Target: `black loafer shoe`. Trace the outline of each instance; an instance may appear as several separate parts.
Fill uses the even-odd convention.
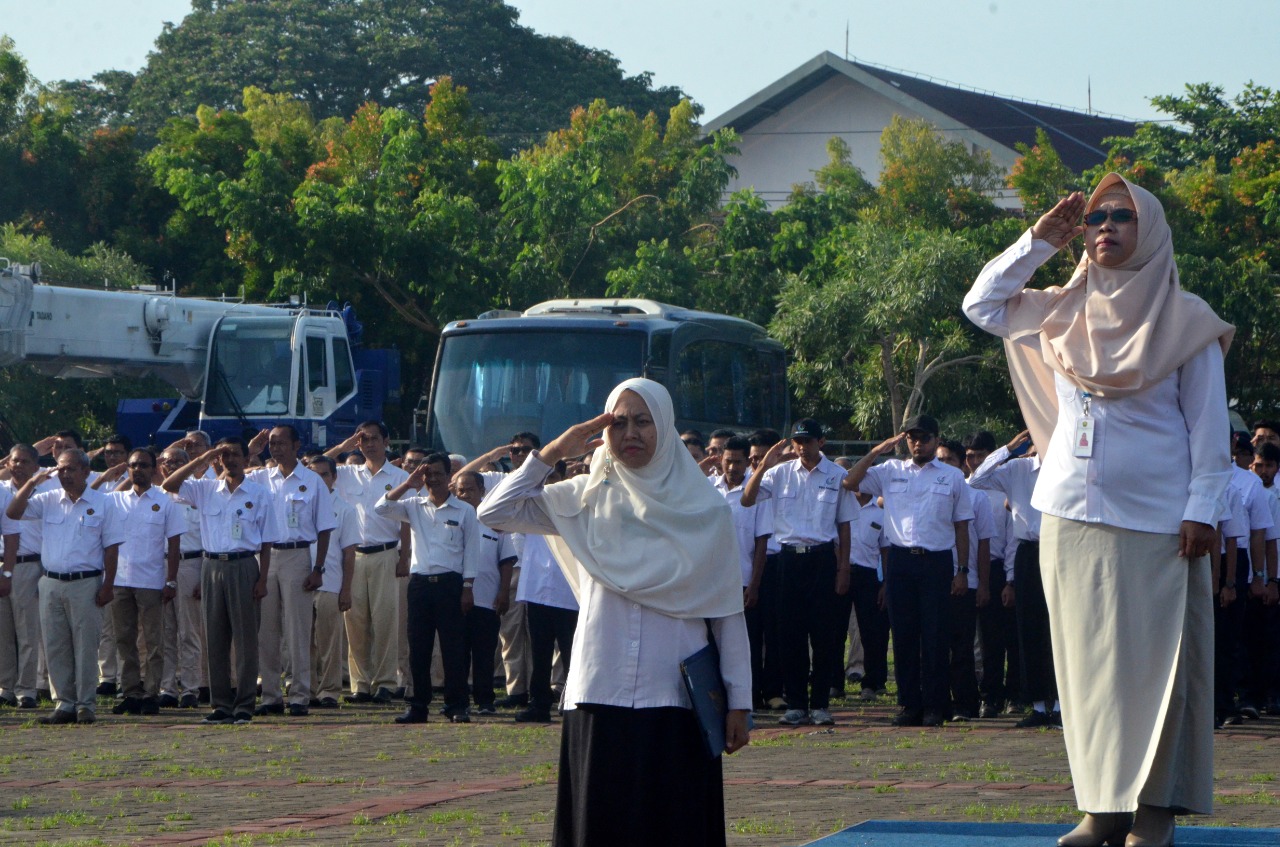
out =
[[[113,705],[111,710],[112,714],[117,715],[129,714],[134,715],[141,714],[141,705],[139,700],[131,697],[127,697]]]
[[[42,716],[37,719],[38,723],[45,725],[53,725],[72,724],[77,722],[76,714],[69,710],[57,709],[47,715]]]
[[[257,707],[252,714],[255,716],[260,716],[283,715],[285,712],[285,706],[281,703],[274,703],[270,704],[263,704]]]
[[[1053,725],[1052,717],[1046,712],[1042,712],[1034,710],[1025,717],[1016,723],[1014,727],[1021,728],[1030,728],[1049,727]]]
[[[0,696],[0,707],[4,707],[17,708],[19,704],[18,698],[11,696]]]
[[[411,706],[402,714],[394,718],[395,724],[418,724],[427,723],[429,718],[429,714],[428,710]]]
[[[97,687],[96,692],[97,696],[102,696],[106,697],[115,696],[117,692],[117,687],[116,683],[107,681],[109,682],[101,682]]]
[[[288,715],[292,717],[301,717],[309,715],[309,710],[307,706],[296,703],[292,703],[288,705],[287,710]]]
[[[380,687],[377,691],[371,698],[372,702],[383,705],[390,704],[393,699],[393,695],[391,691],[385,687]]]
[[[247,725],[252,723],[253,715],[247,712],[241,712],[239,713],[235,713],[233,717],[233,723],[236,725]]]
[[[163,694],[158,697],[157,706],[164,708],[174,708],[180,706],[180,699],[171,694]]]
[[[152,716],[159,714],[159,705],[156,698],[146,697],[139,700],[139,712],[141,715]]]
[[[365,704],[373,702],[373,696],[367,692],[360,691],[354,694],[344,695],[343,700],[350,704]]]
[[[925,712],[921,721],[921,725],[925,727],[941,727],[944,723],[944,718],[942,713],[936,712]]]
[[[227,712],[219,709],[212,712],[202,719],[202,724],[219,725],[230,724],[234,722],[233,716]]]
[[[37,706],[37,702],[35,698],[30,696],[26,696],[19,698],[18,709],[35,709]]]
[[[75,720],[77,724],[92,724],[96,722],[96,716],[94,711],[86,708],[81,708],[76,710]]]
[[[897,727],[917,727],[923,725],[923,715],[919,711],[903,709],[891,720],[891,725]]]
[[[334,709],[338,708],[339,704],[335,698],[329,697],[325,697],[314,702],[313,708]]]
[[[179,706],[184,709],[193,709],[198,707],[199,703],[199,696],[193,693],[183,694],[179,702]]]

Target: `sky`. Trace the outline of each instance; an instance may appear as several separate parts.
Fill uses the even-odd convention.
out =
[[[676,85],[704,107],[706,119],[721,114],[825,50],[845,56],[852,58],[1009,96],[1142,119],[1161,117],[1147,100],[1154,95],[1181,93],[1188,82],[1212,82],[1233,96],[1249,81],[1280,89],[1280,3],[1275,0],[1080,0],[1067,6],[1036,0],[898,0],[894,3],[819,0],[507,0],[521,12],[521,23],[543,34],[566,36],[616,55],[627,74],[652,72],[655,85]],[[139,70],[166,20],[178,24],[189,10],[189,0],[0,0],[0,32],[11,36],[33,75],[41,81],[84,78],[106,69]]]

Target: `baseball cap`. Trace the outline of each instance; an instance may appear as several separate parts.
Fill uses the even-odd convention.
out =
[[[789,437],[794,438],[804,438],[819,439],[824,438],[824,432],[822,424],[816,420],[811,418],[806,418],[796,422]]]
[[[940,431],[938,423],[934,418],[924,415],[917,415],[906,420],[900,430],[902,432],[923,431],[935,436],[939,435]]]

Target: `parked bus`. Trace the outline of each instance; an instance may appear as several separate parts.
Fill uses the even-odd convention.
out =
[[[545,301],[523,312],[492,311],[476,319],[452,322],[443,330],[425,408],[415,413],[415,435],[433,449],[459,453],[472,458],[508,441],[514,433],[531,430],[547,440],[600,413],[610,390],[624,379],[644,375],[670,389],[679,430],[729,428],[744,432],[767,426],[784,432],[790,415],[784,349],[757,325],[742,319],[637,299],[584,299]]]

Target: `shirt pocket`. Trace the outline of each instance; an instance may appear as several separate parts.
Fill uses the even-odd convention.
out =
[[[931,494],[943,497],[950,497],[954,491],[951,482],[935,482],[930,484],[929,490]]]
[[[436,523],[432,536],[434,542],[443,550],[450,553],[461,553],[463,548],[461,527],[454,520]]]
[[[909,487],[909,481],[905,479],[891,479],[887,485],[886,492],[892,494],[906,494]]]

